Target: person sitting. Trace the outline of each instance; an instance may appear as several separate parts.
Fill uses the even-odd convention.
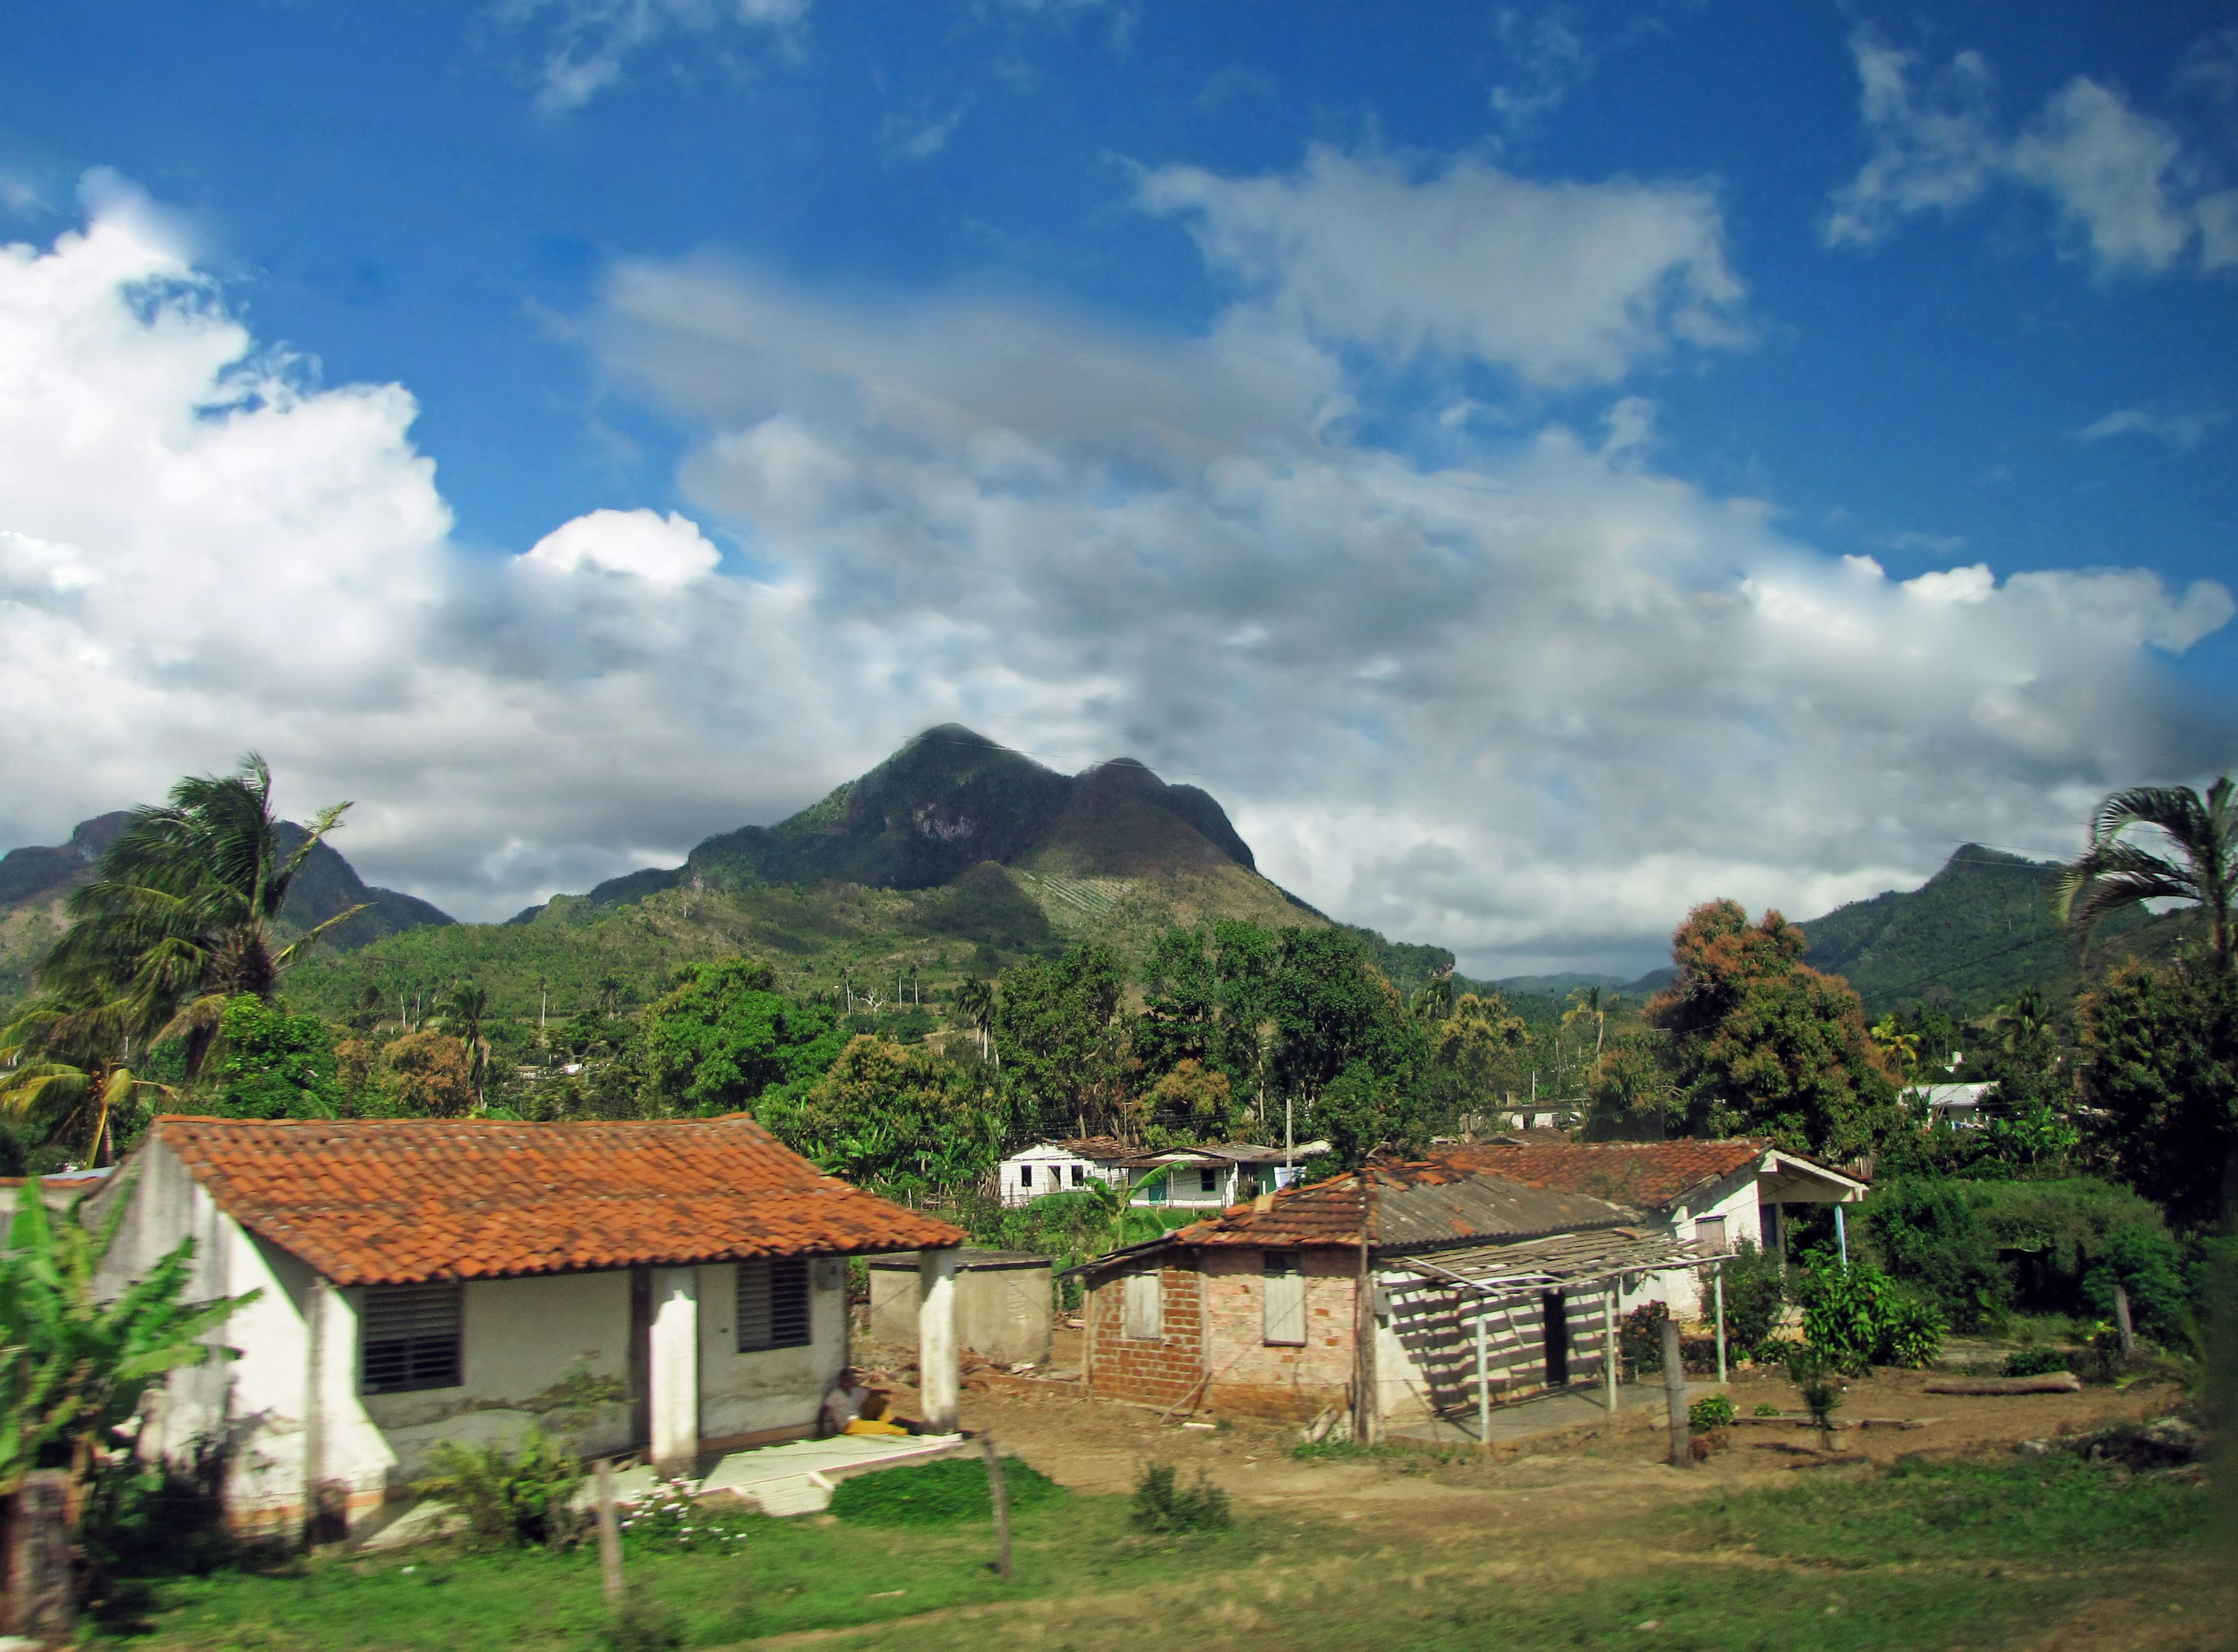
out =
[[[885,1418],[890,1398],[885,1391],[869,1387],[859,1367],[844,1367],[824,1399],[819,1415],[818,1438],[839,1435],[906,1435],[910,1431]]]

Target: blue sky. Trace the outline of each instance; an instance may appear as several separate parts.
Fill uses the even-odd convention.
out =
[[[109,651],[8,766],[68,761],[71,780],[0,805],[0,837],[30,842],[255,741],[308,790],[360,797],[350,852],[371,870],[479,917],[791,809],[924,724],[952,715],[1069,766],[1129,750],[1227,799],[1271,870],[1325,907],[1498,968],[1645,961],[1686,903],[1723,893],[1801,913],[1923,875],[1967,836],[2056,853],[2096,788],[2226,764],[2238,662],[2227,591],[2238,510],[2238,37],[2221,7],[1411,6],[570,0],[470,5],[7,6],[0,181],[23,254],[17,323],[52,347],[51,375],[13,387],[31,449],[0,474],[0,531],[17,533],[18,657],[104,603]],[[56,381],[144,457],[48,453]],[[197,566],[231,571],[235,611],[202,621],[157,591]],[[91,510],[59,477],[208,512]],[[150,316],[169,302],[211,348],[195,355]]]

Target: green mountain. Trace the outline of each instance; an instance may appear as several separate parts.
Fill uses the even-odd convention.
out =
[[[1844,976],[1861,995],[1870,1017],[1913,1003],[1935,1002],[1962,1016],[1980,1014],[2034,985],[2057,1001],[2069,996],[2083,981],[2072,935],[2057,922],[2051,901],[2058,866],[1970,843],[1960,846],[1940,870],[1917,891],[1889,891],[1802,923],[1810,943],[1805,961],[1815,968]],[[2184,926],[2184,920],[2147,919],[2132,913],[2102,926],[2094,944],[2093,971],[2122,957],[2163,951]]]
[[[1252,853],[1215,800],[1196,787],[1169,785],[1138,761],[1122,758],[1064,776],[959,725],[943,725],[920,734],[878,766],[774,827],[745,827],[703,840],[678,868],[642,869],[524,911],[506,923],[416,931],[297,971],[290,995],[334,1014],[366,997],[437,989],[469,975],[491,993],[499,1014],[570,1014],[608,995],[639,1002],[661,993],[678,964],[743,951],[771,960],[796,988],[935,997],[963,977],[1083,942],[1107,942],[1136,959],[1164,928],[1228,917],[1279,926],[1318,926],[1329,921],[1257,873]],[[1411,953],[1452,961],[1440,948],[1407,948]]]
[[[0,1007],[12,1003],[29,993],[30,970],[67,926],[67,896],[90,876],[101,855],[129,823],[126,811],[114,811],[79,823],[62,846],[20,846],[0,857]],[[418,926],[452,924],[450,916],[419,897],[367,885],[342,855],[323,841],[314,849],[291,889],[281,915],[281,930],[298,934],[356,905],[367,909],[328,933],[336,948],[349,950]],[[283,848],[291,852],[302,838],[301,828],[283,821],[279,827]]]

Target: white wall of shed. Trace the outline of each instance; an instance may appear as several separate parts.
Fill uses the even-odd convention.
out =
[[[824,1397],[849,1358],[844,1259],[813,1258],[809,1265],[811,1343],[804,1346],[738,1353],[736,1331],[737,1268],[728,1264],[702,1266],[699,1273],[699,1431],[705,1440],[813,1427]]]

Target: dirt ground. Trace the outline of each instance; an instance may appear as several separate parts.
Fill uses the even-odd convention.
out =
[[[2089,1387],[2075,1393],[1977,1397],[1926,1394],[1927,1372],[1884,1371],[1849,1385],[1831,1459],[1818,1451],[1816,1431],[1788,1424],[1744,1423],[1726,1431],[1729,1444],[1689,1470],[1668,1466],[1659,1404],[1639,1404],[1612,1418],[1491,1447],[1425,1447],[1370,1458],[1296,1459],[1297,1426],[1244,1419],[1164,1417],[1150,1408],[1089,1399],[1078,1383],[987,1376],[968,1381],[960,1411],[966,1429],[991,1431],[1000,1446],[1066,1486],[1096,1493],[1129,1490],[1146,1462],[1175,1465],[1188,1480],[1202,1470],[1240,1505],[1273,1513],[1288,1509],[1353,1523],[1360,1536],[1403,1542],[1419,1564],[1463,1563],[1495,1551],[1515,1573],[1580,1583],[1641,1562],[1637,1516],[1744,1487],[1793,1483],[1796,1474],[1850,1474],[1909,1455],[2000,1447],[2162,1415],[2176,1398],[2167,1386]],[[2200,1605],[2102,1597],[2074,1620],[2047,1625],[2030,1652],[2089,1647],[2137,1652],[2200,1652],[2238,1644],[2238,1578],[2182,1579],[2182,1589],[2220,1601],[2217,1627]],[[1783,1376],[1738,1374],[1727,1391],[1745,1419],[1761,1403],[1799,1412],[1801,1398]],[[1078,1369],[1076,1351],[1060,1344],[1049,1369]],[[1916,1423],[1918,1427],[1855,1426],[1859,1418]],[[905,1415],[916,1395],[902,1389],[895,1396]]]

